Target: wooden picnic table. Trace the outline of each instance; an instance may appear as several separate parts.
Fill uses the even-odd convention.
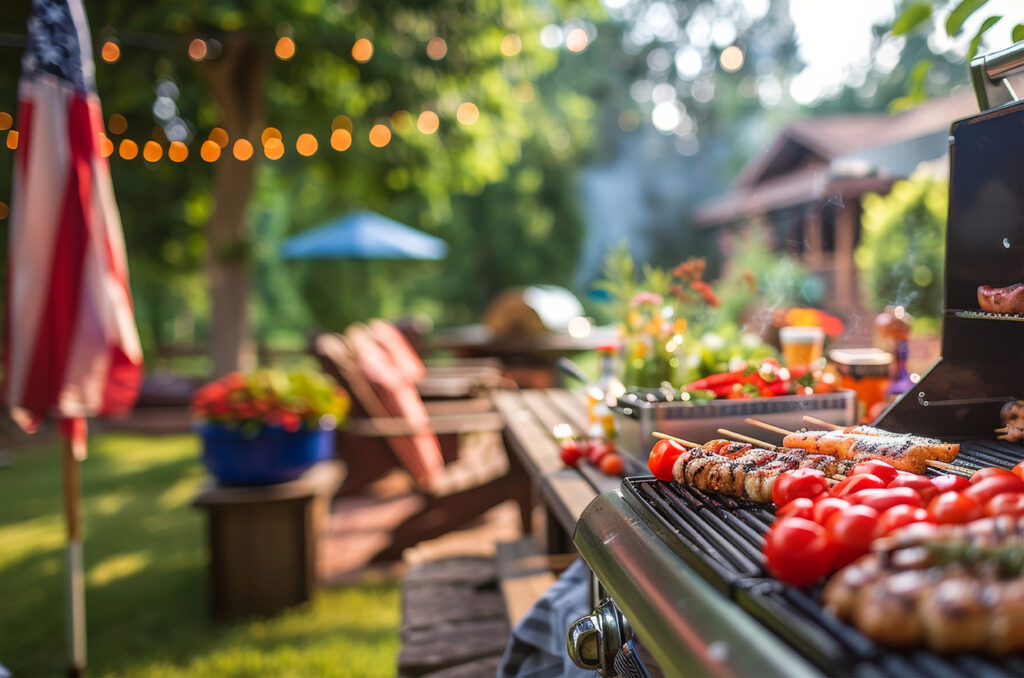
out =
[[[568,424],[576,436],[584,433],[589,423],[585,396],[562,389],[522,389],[496,392],[493,397],[495,407],[505,421],[505,444],[513,462],[522,466],[531,483],[534,495],[542,504],[546,513],[546,546],[549,553],[564,553],[574,550],[571,537],[582,511],[597,495],[619,487],[621,477],[604,475],[599,469],[582,459],[576,467],[566,467],[561,458],[559,445],[552,432],[555,425]],[[623,453],[626,476],[647,473],[646,464]]]

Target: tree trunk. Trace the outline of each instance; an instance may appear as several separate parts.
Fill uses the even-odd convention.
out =
[[[211,92],[221,111],[222,125],[229,135],[229,142],[215,164],[213,194],[215,204],[207,228],[208,250],[208,272],[212,304],[210,325],[209,348],[215,377],[239,369],[250,369],[255,366],[255,353],[249,317],[249,271],[251,247],[248,230],[247,209],[253,189],[261,144],[260,135],[264,126],[267,70],[265,50],[253,45],[244,37],[227,37],[220,58],[202,63],[203,70]],[[233,143],[240,138],[247,138],[253,145],[253,156],[245,161],[238,161],[232,153]]]

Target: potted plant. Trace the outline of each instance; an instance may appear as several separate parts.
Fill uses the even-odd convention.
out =
[[[350,403],[347,393],[319,373],[299,371],[287,373],[279,370],[263,369],[246,374],[234,372],[199,388],[193,396],[192,407],[203,443],[203,462],[217,480],[225,484],[270,484],[292,480],[316,463],[331,458],[333,451],[333,430],[345,423]]]

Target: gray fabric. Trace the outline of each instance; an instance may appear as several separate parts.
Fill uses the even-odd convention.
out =
[[[573,664],[566,651],[566,636],[569,625],[577,619],[592,612],[589,602],[589,570],[582,559],[577,559],[541,597],[513,629],[496,674],[496,678],[593,678],[594,672],[581,670]]]

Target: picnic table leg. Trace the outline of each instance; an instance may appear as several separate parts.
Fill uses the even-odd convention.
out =
[[[81,519],[79,495],[79,460],[84,458],[86,447],[84,427],[84,420],[80,420],[82,429],[63,436],[62,464],[65,513],[67,533],[66,590],[66,608],[68,655],[68,676],[80,676],[85,671],[86,663],[85,591],[84,582]]]

